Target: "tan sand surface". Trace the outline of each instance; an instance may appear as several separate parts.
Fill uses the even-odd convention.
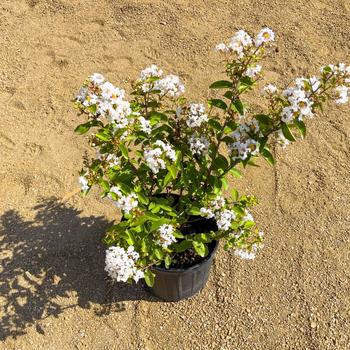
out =
[[[73,134],[74,127],[79,123],[70,101],[84,79],[93,72],[101,72],[117,85],[125,87],[147,64],[156,63],[166,71],[183,76],[190,98],[203,99],[207,94],[207,84],[223,76],[213,47],[241,27],[253,32],[268,24],[277,34],[278,49],[264,65],[269,81],[285,85],[294,77],[308,72],[317,73],[318,67],[327,63],[350,60],[350,0],[230,0],[223,1],[96,0],[2,0],[0,4],[0,243],[0,349],[52,349],[185,350],[189,349],[252,350],[306,349],[313,350],[350,350],[350,186],[349,181],[350,161],[350,107],[330,107],[327,112],[310,121],[306,139],[284,150],[276,149],[277,167],[271,168],[261,161],[261,168],[250,168],[244,179],[235,182],[240,190],[258,195],[261,203],[253,211],[266,235],[265,249],[254,262],[243,262],[220,249],[207,286],[199,295],[178,303],[159,303],[137,286],[109,285],[105,279],[103,246],[99,242],[104,229],[111,220],[117,219],[114,207],[95,193],[84,199],[74,195],[83,152],[87,150],[86,139]]]

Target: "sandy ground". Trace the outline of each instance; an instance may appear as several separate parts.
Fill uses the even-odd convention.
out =
[[[108,285],[103,271],[104,255],[99,239],[108,223],[117,218],[113,206],[94,194],[85,199],[68,195],[77,188],[77,173],[81,165],[81,155],[87,148],[84,138],[74,135],[72,131],[79,122],[70,102],[85,77],[96,71],[104,74],[113,82],[124,87],[147,65],[155,62],[166,71],[181,75],[186,83],[188,94],[193,99],[205,98],[208,83],[222,77],[216,54],[212,50],[215,44],[228,37],[238,28],[256,31],[266,24],[277,32],[279,50],[273,53],[271,61],[264,63],[269,81],[285,84],[297,75],[317,71],[319,66],[329,62],[350,61],[350,0],[235,0],[229,1],[93,0],[2,0],[0,6],[0,102],[0,223],[1,278],[0,283],[0,349],[34,349],[218,349],[222,350],[329,349],[350,350],[350,240],[349,236],[350,188],[349,184],[350,126],[349,109],[334,107],[311,121],[307,138],[284,151],[276,150],[278,163],[275,169],[266,166],[250,169],[244,180],[235,181],[242,191],[258,195],[261,203],[254,212],[266,234],[266,247],[254,262],[240,262],[229,252],[219,251],[207,287],[196,297],[177,303],[159,303],[138,286]],[[59,204],[63,197],[68,198],[64,204]]]

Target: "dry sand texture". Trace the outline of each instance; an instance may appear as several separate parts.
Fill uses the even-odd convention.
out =
[[[126,87],[129,80],[136,77],[140,69],[155,62],[166,71],[181,75],[186,83],[188,94],[193,99],[205,98],[208,83],[222,77],[217,57],[211,48],[239,28],[257,32],[264,24],[276,30],[279,49],[264,66],[270,81],[285,84],[297,75],[317,71],[319,66],[329,62],[350,61],[350,0],[282,0],[180,1],[142,0],[2,0],[0,6],[1,47],[0,54],[0,156],[1,161],[0,192],[1,235],[0,332],[0,349],[182,349],[277,350],[281,349],[342,350],[350,349],[349,214],[350,209],[349,162],[350,113],[348,107],[332,107],[310,122],[307,138],[284,151],[277,150],[278,163],[275,169],[266,166],[250,169],[244,180],[236,181],[242,191],[258,194],[261,202],[254,212],[266,234],[266,248],[254,262],[240,262],[230,252],[219,251],[207,288],[194,298],[174,304],[157,303],[138,287],[116,286],[109,288],[103,270],[103,248],[98,241],[107,223],[115,218],[114,207],[94,194],[85,199],[73,196],[62,206],[58,201],[77,187],[77,173],[81,165],[81,155],[87,148],[84,138],[74,135],[72,131],[79,121],[71,107],[70,100],[84,79],[95,71],[103,73],[115,84]]]

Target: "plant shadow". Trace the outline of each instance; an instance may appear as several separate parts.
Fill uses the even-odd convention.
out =
[[[8,210],[0,217],[0,255],[1,259],[0,302],[0,340],[4,340],[10,336],[15,338],[26,333],[26,327],[35,323],[39,333],[43,332],[38,321],[50,316],[58,317],[65,309],[77,307],[93,309],[97,316],[103,316],[112,312],[121,312],[125,309],[124,302],[131,300],[144,300],[157,301],[157,299],[148,294],[140,283],[131,285],[122,283],[112,283],[106,277],[104,270],[104,249],[101,239],[105,230],[111,223],[101,217],[92,216],[86,217],[80,217],[81,211],[69,205],[60,203],[57,198],[48,198],[33,208],[35,212],[34,220],[24,220],[16,210]],[[68,298],[63,303],[61,298]]]

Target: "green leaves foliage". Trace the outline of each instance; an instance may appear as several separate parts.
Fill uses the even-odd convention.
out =
[[[213,83],[208,88],[215,89],[232,88],[232,82],[230,81],[224,80],[220,80]]]
[[[198,241],[193,241],[192,243],[194,248],[196,252],[199,256],[204,257],[208,255],[208,249],[207,245],[202,242]]]
[[[144,273],[145,277],[144,278],[146,283],[148,287],[153,287],[155,280],[155,273],[154,273],[149,269],[145,270]]]
[[[282,132],[285,138],[288,140],[293,142],[296,141],[296,140],[289,127],[286,123],[282,122],[281,121],[281,126]]]
[[[90,128],[94,126],[98,126],[102,123],[96,120],[93,120],[86,123],[78,125],[75,129],[74,132],[81,135],[86,133],[86,132],[90,130]]]
[[[209,99],[208,101],[208,105],[211,107],[216,107],[225,111],[228,109],[226,108],[228,108],[226,103],[220,99]]]

